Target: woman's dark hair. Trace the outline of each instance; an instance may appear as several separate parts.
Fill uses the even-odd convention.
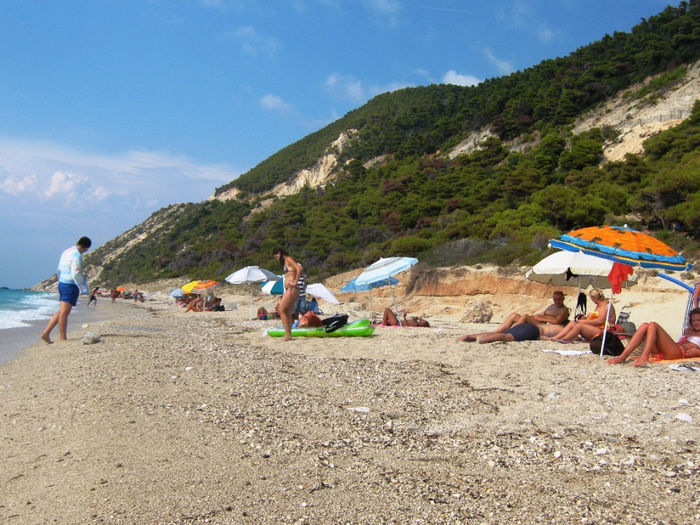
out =
[[[288,254],[283,248],[279,247],[275,247],[272,252],[273,256],[277,255],[278,253],[280,256],[280,265],[283,269],[285,259]]]
[[[688,322],[690,325],[692,317],[694,315],[700,314],[700,307],[692,309],[689,313]]]
[[[84,248],[90,248],[91,244],[92,244],[90,239],[88,237],[84,236],[78,240],[77,245]]]
[[[577,299],[577,303],[575,311],[575,319],[579,319],[581,317],[585,317],[587,312],[587,297],[584,292],[580,292]]]

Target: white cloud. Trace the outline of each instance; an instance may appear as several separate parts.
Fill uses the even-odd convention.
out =
[[[265,110],[281,114],[288,114],[294,111],[294,106],[291,104],[284,101],[280,96],[272,94],[265,94],[260,100],[260,104]]]
[[[336,73],[331,73],[326,79],[324,84],[332,96],[338,99],[345,100],[349,100],[355,103],[361,103],[367,100],[367,96],[363,87],[361,81],[351,76],[347,76]]]
[[[538,40],[543,43],[547,43],[551,41],[555,38],[555,32],[546,26],[539,27],[537,34]]]
[[[38,180],[36,176],[32,174],[21,177],[8,176],[0,182],[0,191],[16,196],[26,192],[33,192],[37,185]]]
[[[492,63],[501,74],[508,74],[513,72],[514,68],[511,62],[497,58],[489,49],[484,50],[484,54],[488,60]]]
[[[86,177],[62,171],[55,171],[50,179],[49,187],[41,193],[46,200],[58,195],[63,198],[72,199],[81,189],[84,194],[85,188],[89,181]]]
[[[509,10],[500,12],[500,18],[505,20],[513,27],[525,30],[532,33],[541,43],[547,43],[551,41],[556,37],[557,33],[543,20],[543,14],[537,13],[533,6],[524,2],[515,2]]]
[[[364,0],[364,3],[371,12],[380,19],[383,26],[396,27],[399,23],[399,16],[402,10],[402,5],[400,1],[396,0]]]
[[[401,3],[397,0],[365,0],[365,4],[372,10],[378,13],[387,14],[391,14],[399,12],[401,9]]]
[[[82,208],[89,208],[99,202],[109,199],[117,199],[118,203],[127,202],[130,207],[143,205],[157,196],[160,206],[183,201],[200,201],[212,193],[215,187],[235,179],[241,172],[224,165],[198,163],[182,155],[141,150],[116,153],[109,155],[84,152],[58,144],[7,139],[0,137],[0,173],[7,174],[0,178],[0,199],[4,195],[24,199],[28,202],[37,201],[62,207],[68,201]]]
[[[279,41],[272,37],[267,37],[260,35],[254,26],[240,26],[232,34],[241,44],[242,51],[252,55],[264,55],[272,57],[276,55],[280,47]]]
[[[435,82],[433,77],[430,71],[426,69],[419,68],[413,70],[413,73],[419,77],[423,78],[426,81],[430,83],[434,83]]]
[[[331,96],[339,100],[349,101],[355,104],[361,104],[373,97],[381,93],[392,92],[410,86],[411,84],[400,82],[392,82],[383,86],[374,85],[370,86],[365,86],[362,81],[351,75],[344,75],[337,73],[330,73],[324,82],[324,86]]]
[[[457,73],[455,70],[448,70],[443,77],[442,82],[445,84],[450,84],[462,86],[472,86],[477,85],[480,81],[479,79],[471,75],[465,75]]]

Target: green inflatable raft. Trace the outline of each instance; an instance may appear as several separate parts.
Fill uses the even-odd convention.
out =
[[[363,319],[346,324],[333,332],[326,332],[323,327],[312,327],[292,328],[292,337],[364,337],[369,336],[374,332],[375,327],[371,325],[369,319]],[[285,334],[283,327],[280,326],[267,329],[267,335],[273,337],[281,337]]]

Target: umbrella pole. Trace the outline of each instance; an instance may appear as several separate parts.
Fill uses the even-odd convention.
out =
[[[607,330],[609,325],[609,319],[613,301],[614,297],[614,292],[611,291],[611,297],[608,306],[604,325],[604,329],[602,337],[601,344],[600,357],[602,358],[604,354],[604,346],[607,334]]]
[[[390,282],[390,288],[392,297],[396,312],[396,316],[399,323],[399,326],[402,327],[402,325],[401,318],[396,299],[393,289],[393,286]]]
[[[369,298],[370,314],[370,318],[371,322],[373,319],[372,302],[372,298],[371,287],[369,290]]]
[[[252,320],[253,318],[253,304],[254,298],[253,291],[251,288],[251,299],[250,314]]]

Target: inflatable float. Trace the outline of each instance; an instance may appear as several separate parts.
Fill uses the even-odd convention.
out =
[[[356,321],[352,322],[345,325],[332,332],[326,332],[324,327],[298,327],[292,328],[292,337],[363,337],[370,336],[376,328],[370,324],[369,318]],[[267,335],[271,337],[282,337],[284,334],[284,328],[280,326],[267,329]]]

